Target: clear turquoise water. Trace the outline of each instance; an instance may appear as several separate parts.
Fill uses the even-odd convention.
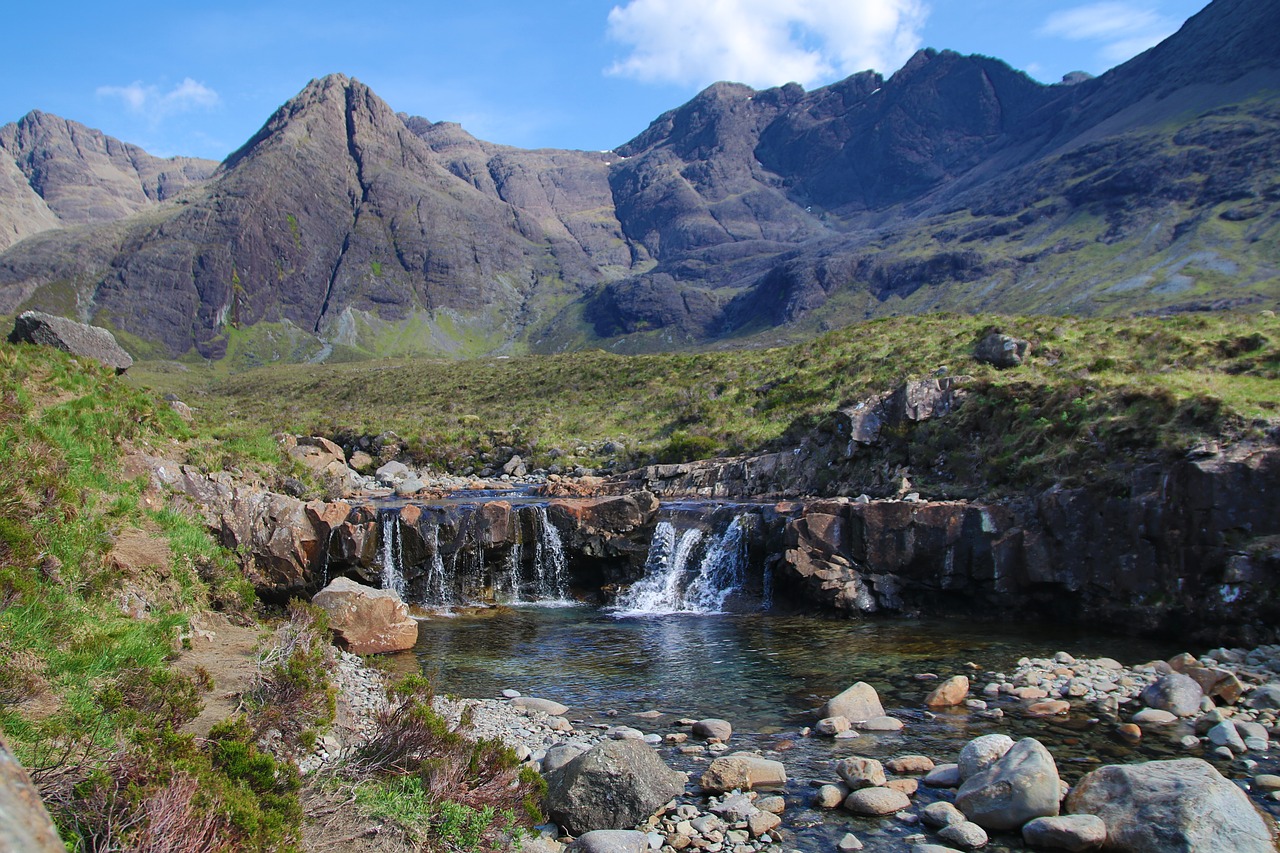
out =
[[[1078,629],[940,620],[855,621],[779,615],[679,615],[623,618],[589,607],[540,608],[528,606],[471,617],[435,618],[422,622],[415,660],[402,657],[399,666],[420,666],[441,692],[470,697],[497,697],[506,687],[569,704],[571,720],[627,724],[659,735],[673,730],[678,717],[720,717],[734,723],[733,747],[776,752],[789,772],[787,825],[796,835],[778,850],[830,850],[843,832],[852,830],[873,850],[908,849],[903,838],[923,830],[891,820],[869,820],[809,810],[810,782],[832,780],[831,761],[852,754],[883,758],[922,752],[940,763],[953,760],[965,741],[992,732],[1038,737],[1056,756],[1062,776],[1070,782],[1099,764],[1184,756],[1173,733],[1148,736],[1137,748],[1120,742],[1110,734],[1115,720],[1096,720],[1086,708],[1064,720],[1023,720],[1008,703],[1004,720],[985,720],[965,712],[927,715],[921,701],[934,684],[914,678],[919,673],[970,674],[976,696],[983,686],[982,671],[1011,672],[1021,656],[1045,657],[1063,649],[1078,657],[1110,656],[1130,665],[1184,651],[1165,644],[1103,635]],[[825,700],[859,680],[875,686],[888,713],[906,722],[904,732],[839,741],[800,737],[799,729],[814,723]],[[662,748],[672,766],[698,774],[705,765]],[[1022,850],[1017,836],[995,838],[988,850]],[[923,787],[914,800],[920,807],[943,794]],[[666,714],[655,721],[628,716],[651,709]]]

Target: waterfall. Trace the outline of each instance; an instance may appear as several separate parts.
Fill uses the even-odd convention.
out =
[[[439,531],[439,520],[438,517],[430,527],[427,542],[430,558],[426,575],[425,592],[425,603],[432,606],[442,606],[447,603],[449,597],[446,586],[446,572],[443,559],[440,554]]]
[[[537,523],[537,538],[535,548],[534,563],[536,579],[535,600],[566,601],[569,597],[567,563],[561,536],[554,524],[550,522],[546,508],[540,506],[535,508]]]
[[[689,528],[677,534],[675,526],[667,521],[660,521],[654,531],[643,578],[631,586],[617,601],[617,610],[625,614],[721,613],[729,596],[742,588],[746,581],[747,550],[750,515],[742,514],[735,517],[723,533],[706,540],[700,528]]]
[[[406,584],[401,563],[400,535],[398,513],[394,511],[381,512],[381,540],[380,555],[382,588],[393,590],[403,599],[406,594]]]
[[[728,596],[742,588],[746,580],[746,573],[749,514],[740,514],[734,518],[725,532],[708,547],[698,575],[689,587],[685,597],[688,607],[695,612],[722,612]]]
[[[523,556],[523,544],[518,538],[511,546],[504,564],[501,574],[494,578],[494,595],[496,600],[502,595],[510,603],[521,603],[521,567]]]

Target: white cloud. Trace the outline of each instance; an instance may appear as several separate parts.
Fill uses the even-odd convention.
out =
[[[1065,38],[1069,40],[1095,42],[1099,47],[1099,55],[1108,65],[1122,62],[1155,45],[1177,30],[1179,23],[1158,13],[1149,3],[1141,4],[1109,0],[1055,12],[1049,16],[1038,31],[1038,35]]]
[[[631,48],[626,56],[607,69],[608,73],[647,81],[699,85],[725,79],[761,88],[793,81],[809,86],[868,69],[890,72],[897,69],[921,44],[920,31],[928,11],[922,0],[660,0],[633,0],[612,9],[608,17],[608,35]]]
[[[95,93],[100,97],[119,98],[128,112],[141,116],[154,123],[158,122],[171,115],[186,112],[195,109],[210,109],[220,103],[219,95],[212,89],[188,77],[167,92],[162,92],[159,86],[136,81],[126,86],[99,86]]]

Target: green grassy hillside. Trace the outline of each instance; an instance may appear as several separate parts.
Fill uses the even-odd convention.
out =
[[[1262,431],[1280,415],[1280,325],[1269,311],[1253,315],[1202,314],[1136,319],[1016,318],[941,314],[897,318],[858,324],[791,346],[704,353],[621,356],[593,350],[561,355],[469,360],[388,360],[317,366],[276,366],[228,375],[221,370],[155,363],[135,367],[133,379],[182,396],[217,433],[228,438],[263,429],[331,435],[397,432],[420,462],[456,472],[482,468],[498,446],[512,446],[540,465],[629,467],[650,462],[764,450],[794,443],[823,426],[835,409],[939,370],[970,377],[971,400],[947,425],[917,439],[959,446],[945,491],[964,493],[1085,476],[1091,467],[1132,460],[1133,455],[1179,453],[1204,437],[1238,437]],[[973,343],[993,327],[1030,340],[1032,356],[1023,367],[1003,372],[974,362]],[[620,455],[602,452],[609,440],[626,448]]]

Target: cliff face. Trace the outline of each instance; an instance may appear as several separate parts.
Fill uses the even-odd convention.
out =
[[[760,92],[732,83],[716,83],[613,152],[525,151],[476,140],[456,125],[396,114],[363,84],[337,74],[311,82],[210,176],[207,162],[158,159],[68,121],[36,113],[0,131],[0,312],[33,308],[113,325],[174,354],[221,358],[233,341],[262,360],[421,352],[476,354],[526,349],[550,351],[605,343],[619,351],[652,350],[742,338],[773,328],[789,336],[890,313],[948,310],[1018,313],[1117,313],[1280,305],[1280,269],[1272,251],[1280,224],[1280,10],[1263,0],[1216,0],[1163,44],[1094,80],[1046,87],[995,59],[926,49],[887,79],[868,71],[808,93],[793,84]]]

